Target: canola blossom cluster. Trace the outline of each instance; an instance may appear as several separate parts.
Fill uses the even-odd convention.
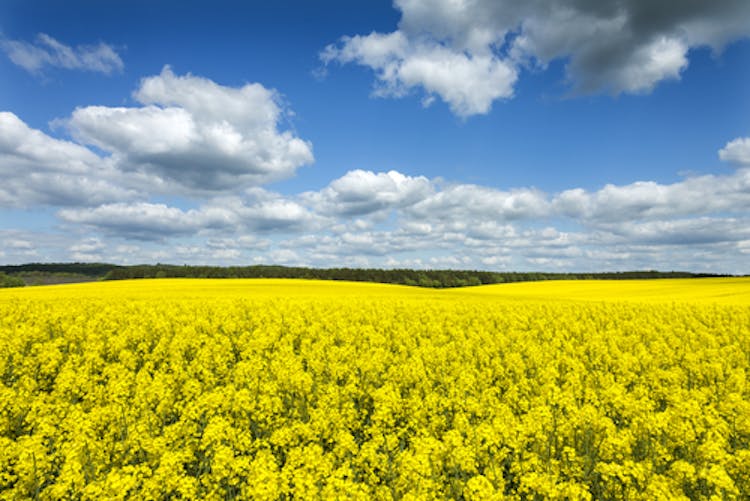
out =
[[[563,297],[564,284],[526,284],[441,291],[382,285],[273,280],[152,280],[30,288],[0,292],[0,499],[254,499],[261,500],[328,499],[433,500],[568,499],[572,500],[745,499],[750,498],[750,304],[746,297],[750,280],[731,282],[665,281],[663,286],[688,290],[684,299],[661,294],[617,296],[630,285],[593,283],[591,296]]]

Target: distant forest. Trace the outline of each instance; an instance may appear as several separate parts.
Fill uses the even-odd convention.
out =
[[[355,268],[314,268],[267,265],[222,267],[214,266],[196,266],[163,264],[122,266],[103,263],[32,263],[32,264],[0,266],[0,273],[9,278],[17,286],[19,279],[28,285],[99,280],[113,280],[155,278],[293,278],[386,283],[435,288],[444,288],[515,282],[572,279],[592,280],[603,279],[648,279],[717,277],[730,275],[702,274],[675,271],[663,272],[655,270],[593,273],[506,272],[458,270],[371,269]]]

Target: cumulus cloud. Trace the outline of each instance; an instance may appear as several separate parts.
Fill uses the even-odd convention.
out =
[[[321,213],[353,216],[369,214],[387,209],[393,209],[407,207],[424,199],[433,192],[433,183],[424,176],[412,177],[393,170],[386,172],[376,173],[357,169],[348,172],[343,176],[333,181],[325,188],[319,192],[309,192],[303,195],[304,199]]]
[[[116,107],[90,106],[76,109],[66,123],[73,136],[82,143],[93,145],[112,154],[112,159],[121,170],[156,177],[165,181],[166,189],[192,193],[218,191],[257,185],[291,176],[297,168],[313,161],[311,144],[295,136],[290,130],[278,130],[286,112],[281,105],[276,92],[256,83],[236,88],[219,85],[208,79],[190,75],[177,76],[166,66],[160,75],[145,78],[133,95],[142,107]]]
[[[30,42],[15,40],[0,40],[0,47],[13,63],[32,73],[41,73],[46,67],[50,67],[97,72],[109,75],[123,70],[124,64],[117,52],[111,45],[101,42],[94,45],[80,45],[73,47],[63,44],[45,33],[39,33],[34,42]]]
[[[58,210],[58,217],[71,228],[84,228],[92,237],[67,248],[80,260],[97,260],[111,248],[102,248],[100,236],[145,242],[152,247],[187,239],[179,253],[140,250],[145,260],[179,259],[185,262],[281,262],[314,265],[386,266],[396,263],[427,267],[457,263],[466,267],[521,269],[576,269],[657,267],[665,252],[682,255],[680,263],[693,264],[690,268],[711,271],[699,257],[690,258],[686,249],[700,250],[712,259],[723,259],[722,271],[732,271],[730,255],[744,260],[750,235],[750,224],[745,216],[750,208],[750,169],[740,168],[730,174],[694,176],[668,185],[647,181],[621,185],[607,185],[597,190],[572,189],[550,194],[530,188],[504,190],[470,184],[451,184],[420,176],[409,176],[399,172],[350,171],[318,191],[284,196],[255,186],[235,194],[208,197],[199,207],[186,209],[159,203],[140,201],[119,201]],[[61,142],[29,129],[23,136],[31,141],[53,142],[63,162],[80,159],[79,172],[88,173],[99,157],[73,143]],[[1,136],[8,144],[21,145],[10,133]],[[18,162],[26,148],[17,146],[12,157]],[[19,121],[6,115],[5,122],[17,125]]]
[[[117,171],[88,149],[78,144],[53,138],[36,129],[31,128],[11,112],[0,112],[0,176],[4,180],[0,184],[0,206],[13,207],[28,207],[36,205],[60,206],[94,204],[135,198],[136,192],[119,184]]]
[[[68,120],[54,120],[53,125],[65,125],[72,134],[74,141],[57,139],[30,127],[13,113],[0,111],[0,175],[5,180],[0,185],[0,206],[12,207],[49,206],[95,206],[144,199],[156,195],[186,195],[203,199],[291,176],[297,168],[313,161],[311,145],[288,130],[280,130],[279,126],[290,112],[280,105],[277,94],[259,84],[249,84],[236,88],[221,86],[205,78],[174,75],[167,66],[160,75],[144,79],[135,94],[140,107],[116,107],[90,106],[76,109]]]
[[[28,240],[16,238],[10,238],[4,242],[5,248],[20,250],[30,250],[34,248],[32,242]]]
[[[259,232],[291,232],[305,230],[313,231],[320,224],[321,218],[312,211],[291,197],[287,197],[259,188],[248,189],[244,197],[227,197],[213,201],[219,206],[236,214],[240,227]]]
[[[259,238],[254,235],[241,235],[243,236],[228,238],[215,238],[207,240],[206,245],[210,249],[219,251],[228,250],[245,250],[249,249],[254,250],[261,250],[269,248],[271,241],[264,238]]]
[[[460,184],[449,186],[417,203],[407,210],[412,217],[422,220],[457,221],[468,226],[482,220],[489,220],[502,222],[543,217],[548,213],[549,205],[546,195],[539,191],[532,189],[521,189],[506,191],[470,184]]]
[[[651,181],[636,182],[628,185],[618,186],[609,184],[594,192],[588,192],[579,188],[564,191],[552,198],[552,206],[557,214],[587,222],[605,222],[676,217],[697,214],[706,214],[724,212],[746,211],[750,209],[750,170],[740,170],[732,175],[726,176],[709,175],[693,177],[671,184],[661,184]]]
[[[67,222],[79,224],[104,232],[111,236],[142,240],[157,240],[208,233],[218,233],[241,234],[246,231],[259,232],[287,232],[313,228],[319,219],[307,209],[294,201],[261,189],[253,189],[245,198],[235,197],[214,198],[201,207],[187,210],[161,203],[142,202],[105,204],[90,208],[69,208],[58,211],[58,217]]]
[[[89,238],[81,242],[75,244],[71,246],[69,250],[73,252],[90,253],[98,252],[102,250],[106,247],[99,238]]]
[[[23,234],[15,230],[0,230],[0,257],[3,257],[6,261],[11,263],[16,262],[27,262],[38,257],[37,245],[40,240],[39,238],[34,239],[27,234]]]
[[[143,80],[135,94],[140,106],[132,108],[87,107],[76,110],[68,122],[74,138],[98,148],[54,138],[27,125],[12,113],[0,111],[0,205],[8,207],[54,206],[65,233],[40,244],[35,235],[0,233],[4,258],[13,262],[33,259],[148,261],[279,263],[317,265],[450,267],[524,269],[603,269],[685,267],[695,270],[735,272],[748,269],[750,186],[747,137],[730,141],[719,152],[720,158],[738,165],[730,174],[692,176],[670,184],[643,181],[591,190],[576,188],[549,194],[533,188],[500,189],[472,184],[455,184],[394,171],[351,170],[319,190],[290,195],[270,192],[257,184],[294,172],[304,159],[313,160],[309,145],[289,132],[278,129],[285,113],[273,92],[255,83],[232,89],[195,76],[175,76],[167,67],[160,75]],[[463,43],[471,45],[482,39],[478,34]],[[290,154],[296,143],[305,154]],[[155,197],[167,193],[170,205]]]
[[[698,217],[696,218],[659,221],[639,222],[626,222],[610,228],[612,233],[623,238],[629,243],[638,244],[693,245],[713,244],[742,241],[750,237],[750,221],[746,218],[739,218],[727,217],[723,218],[711,217]]]
[[[132,204],[120,203],[102,205],[94,208],[72,209],[61,209],[57,215],[64,221],[90,226],[116,236],[141,240],[152,240],[183,235],[192,235],[205,228],[219,228],[231,225],[237,220],[231,212],[216,208],[184,210],[162,204],[140,202]]]
[[[103,252],[106,246],[99,238],[88,238],[69,246],[70,258],[77,262],[86,262],[99,261],[103,260]]]
[[[740,169],[731,175],[710,175],[690,177],[675,183],[636,182],[626,185],[608,185],[596,190],[571,189],[555,194],[527,188],[503,190],[468,184],[445,184],[439,181],[409,177],[394,171],[386,172],[351,171],[318,192],[304,194],[297,200],[330,217],[315,233],[303,229],[298,236],[284,242],[286,249],[305,249],[313,263],[351,262],[354,257],[366,260],[369,265],[394,265],[398,263],[417,263],[420,267],[448,263],[455,257],[469,258],[472,266],[588,270],[603,266],[613,270],[628,267],[654,267],[664,252],[680,254],[683,263],[692,263],[689,269],[708,269],[688,256],[688,249],[701,249],[709,255],[716,246],[730,246],[727,255],[740,252],[740,243],[747,240],[750,229],[745,216],[750,207],[750,169]],[[394,219],[387,222],[377,217],[386,209],[393,210]],[[380,220],[377,226],[363,223],[372,218]]]
[[[479,0],[469,2],[449,0],[396,0],[395,5],[402,13],[397,31],[344,37],[321,52],[322,62],[356,63],[374,69],[377,80],[375,95],[400,96],[417,87],[424,90],[428,104],[436,94],[448,104],[453,112],[462,117],[487,113],[495,100],[511,97],[520,69],[527,66],[543,68],[556,58],[565,61],[568,78],[576,90],[584,92],[633,93],[648,92],[663,80],[678,79],[687,65],[690,48],[708,46],[718,51],[727,43],[750,35],[750,4],[742,0],[694,1],[676,4],[669,0],[626,0],[619,2],[567,0],[552,2],[543,1]]]
[[[427,94],[423,102],[424,106],[431,104],[434,95],[440,96],[456,115],[463,117],[487,113],[496,99],[512,97],[513,86],[517,78],[517,72],[513,65],[488,53],[478,54],[454,50],[428,40],[412,41],[400,32],[385,35],[376,33],[365,36],[344,37],[338,44],[330,45],[322,52],[321,57],[324,62],[356,63],[375,69],[378,81],[374,94],[383,97],[399,97],[418,87],[422,87]]]
[[[737,138],[727,143],[726,146],[719,151],[719,155],[722,160],[742,166],[750,166],[750,138],[744,137],[746,138]]]

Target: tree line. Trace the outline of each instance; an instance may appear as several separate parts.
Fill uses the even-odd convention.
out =
[[[0,274],[6,278],[0,280],[0,284],[11,283],[23,285],[23,277],[44,275],[64,277],[77,276],[107,280],[141,279],[146,278],[287,278],[371,282],[438,288],[460,287],[502,283],[548,280],[645,279],[715,277],[728,275],[704,274],[676,271],[663,272],[654,270],[588,273],[517,272],[480,271],[476,270],[429,270],[362,268],[316,268],[269,265],[239,266],[199,266],[162,264],[125,266],[103,263],[31,263],[22,265],[0,266]]]
[[[109,280],[124,279],[173,277],[196,278],[288,278],[372,282],[439,288],[459,287],[503,283],[531,281],[571,279],[645,279],[668,278],[688,278],[718,275],[697,274],[686,272],[635,271],[594,273],[505,272],[469,270],[429,270],[362,268],[316,268],[263,265],[238,267],[184,266],[158,264],[121,267],[110,270],[104,278]]]

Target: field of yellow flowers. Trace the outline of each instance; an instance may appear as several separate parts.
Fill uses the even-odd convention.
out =
[[[710,279],[615,282],[602,281],[525,283],[439,291],[388,285],[282,280],[162,279],[0,290],[0,499],[384,499],[607,499],[750,499],[750,279]]]

